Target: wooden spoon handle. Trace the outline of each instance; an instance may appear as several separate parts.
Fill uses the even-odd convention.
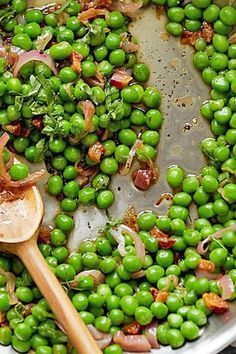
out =
[[[56,277],[50,269],[40,252],[37,246],[35,239],[32,238],[27,241],[15,244],[14,247],[14,251],[20,258],[26,267],[43,295],[49,304],[59,323],[67,334],[72,344],[77,350],[79,354],[101,354],[101,352],[84,323],[65,292]]]

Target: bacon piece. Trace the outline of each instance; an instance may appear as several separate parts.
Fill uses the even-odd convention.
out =
[[[92,77],[83,77],[83,79],[88,85],[93,87],[95,86],[99,86],[100,88],[104,88],[105,84],[105,80],[103,76],[100,72],[98,72]]]
[[[130,76],[124,68],[122,68],[113,73],[113,74],[110,80],[110,84],[114,86],[119,89],[121,89],[127,87],[130,82],[133,79],[132,76]]]
[[[165,291],[159,291],[155,299],[155,301],[164,302],[162,303],[166,302],[167,299],[169,295],[169,293]]]
[[[82,55],[81,55],[75,51],[73,51],[69,59],[72,64],[71,67],[76,73],[80,74],[82,70],[81,63],[83,59]]]
[[[159,291],[157,288],[151,287],[149,290],[150,293],[152,294],[154,301],[165,302],[167,299],[169,295],[170,294],[166,291]]]
[[[126,212],[123,219],[123,223],[127,226],[132,229],[136,232],[140,231],[137,223],[137,214],[134,209],[133,207],[129,207]]]
[[[101,160],[102,155],[105,153],[105,149],[103,145],[99,142],[97,142],[93,144],[89,147],[88,154],[89,158],[93,161],[97,163],[99,163]]]
[[[81,104],[83,112],[85,119],[85,129],[88,133],[89,132],[92,130],[93,127],[92,124],[92,119],[95,113],[95,108],[92,102],[88,100],[81,102]]]
[[[89,9],[84,11],[80,13],[79,12],[78,18],[80,22],[86,22],[90,20],[90,19],[97,18],[99,16],[104,16],[108,14],[108,10],[106,9],[99,9],[91,8]]]
[[[4,130],[10,133],[11,133],[16,136],[20,136],[25,137],[29,136],[30,132],[30,129],[23,127],[20,122],[16,123],[15,123],[4,125]]]
[[[3,48],[3,46],[0,50],[0,57],[2,57],[7,60],[8,65],[12,66],[14,65],[16,61],[18,61],[19,56],[18,54],[11,51],[6,48]]]
[[[142,326],[136,321],[134,321],[130,323],[123,326],[123,331],[125,334],[134,335],[140,334],[142,330]]]
[[[187,30],[184,30],[184,31],[181,38],[181,42],[184,44],[188,44],[194,46],[196,41],[198,38],[202,38],[208,43],[210,43],[214,34],[214,32],[211,24],[204,21],[200,30],[195,32],[191,32]]]
[[[201,259],[198,265],[198,267],[199,269],[207,271],[212,273],[215,272],[215,264],[212,262],[208,260],[202,259]]]
[[[160,230],[156,227],[155,227],[150,230],[151,235],[155,237],[158,241],[158,245],[163,249],[168,249],[172,247],[175,243],[176,242],[175,240],[170,238],[169,235],[166,234]]]
[[[207,43],[211,43],[212,38],[214,34],[213,28],[211,24],[205,21],[202,23],[201,32],[201,36]]]
[[[52,229],[52,228],[45,224],[41,224],[39,228],[38,243],[45,243],[49,244],[51,243],[50,241],[50,237]]]
[[[149,290],[149,291],[152,295],[155,302],[155,300],[158,294],[159,290],[157,288],[151,287]]]
[[[7,326],[8,324],[7,315],[6,317],[6,312],[4,312],[0,311],[0,328],[3,327]]]
[[[222,314],[227,311],[229,307],[227,302],[220,297],[214,293],[204,293],[202,297],[207,307],[216,314]]]
[[[76,169],[78,173],[78,177],[76,179],[80,187],[83,186],[84,186],[89,183],[90,180],[94,178],[98,171],[97,167],[95,166],[88,167],[84,168],[82,167],[81,163],[77,163],[75,166]]]
[[[32,122],[32,125],[37,129],[35,130],[41,131],[43,128],[43,122],[42,118],[36,117],[38,118],[33,118],[31,122]]]
[[[132,176],[134,185],[139,189],[144,191],[148,190],[151,184],[153,183],[154,177],[153,171],[150,169],[138,169],[138,170],[134,172]]]

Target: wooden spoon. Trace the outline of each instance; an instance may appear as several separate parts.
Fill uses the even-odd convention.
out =
[[[37,231],[43,215],[43,203],[40,193],[36,187],[26,189],[24,199],[4,203],[0,204],[0,247],[2,251],[15,254],[20,258],[28,270],[41,292],[48,302],[52,310],[55,314],[59,324],[66,332],[72,344],[80,354],[102,354],[96,343],[65,292],[56,277],[50,269],[40,252],[37,246]]]

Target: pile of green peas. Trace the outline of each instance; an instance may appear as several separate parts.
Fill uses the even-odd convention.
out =
[[[38,36],[50,30],[55,39],[55,44],[45,50],[56,61],[61,63],[68,58],[72,49],[83,56],[81,80],[70,66],[61,67],[58,77],[54,76],[49,67],[41,63],[30,63],[21,69],[20,80],[12,77],[4,59],[0,58],[0,97],[1,101],[0,122],[2,126],[20,120],[28,123],[33,116],[25,102],[18,113],[14,97],[30,93],[30,75],[41,75],[51,84],[56,95],[55,109],[63,111],[61,134],[50,139],[45,135],[47,150],[43,152],[45,160],[50,160],[53,173],[48,182],[47,189],[50,194],[58,197],[62,195],[61,212],[55,217],[55,227],[51,232],[49,244],[39,244],[40,250],[52,270],[65,287],[75,307],[86,324],[92,324],[99,330],[113,334],[127,324],[136,321],[142,326],[150,324],[154,319],[158,319],[157,339],[163,345],[179,348],[187,341],[199,338],[199,329],[206,324],[212,312],[205,304],[202,295],[209,292],[221,296],[222,291],[217,281],[195,277],[195,270],[202,258],[197,251],[198,243],[221,229],[235,225],[236,186],[235,182],[236,164],[236,44],[229,43],[229,35],[236,22],[236,11],[231,5],[220,8],[209,0],[194,0],[182,8],[179,0],[152,0],[155,5],[166,5],[169,22],[166,28],[172,36],[180,36],[185,29],[191,32],[199,31],[203,21],[211,22],[214,29],[212,43],[208,43],[202,38],[196,39],[193,63],[201,73],[204,82],[211,87],[210,99],[201,106],[201,113],[210,123],[214,138],[204,139],[201,144],[202,151],[207,157],[208,165],[203,167],[199,176],[186,175],[180,166],[170,166],[166,174],[167,181],[174,191],[173,202],[167,215],[157,216],[150,212],[143,212],[137,217],[138,233],[147,251],[143,265],[137,254],[132,240],[128,233],[124,235],[127,255],[122,258],[108,226],[95,241],[83,241],[76,252],[71,254],[66,246],[67,238],[74,226],[74,220],[70,213],[76,210],[78,204],[89,204],[95,202],[99,208],[108,208],[115,198],[108,188],[111,176],[118,171],[118,164],[124,164],[137,137],[134,128],[141,127],[146,154],[153,160],[159,137],[158,131],[162,124],[163,118],[159,110],[160,94],[156,89],[142,87],[149,77],[148,67],[143,63],[137,63],[135,54],[124,54],[120,47],[120,34],[127,31],[126,17],[117,12],[110,12],[107,19],[97,18],[90,23],[101,29],[111,29],[98,37],[90,33],[90,43],[80,40],[87,34],[85,26],[78,22],[77,15],[81,10],[79,4],[72,1],[65,11],[70,15],[64,27],[58,25],[58,15],[54,13],[45,15],[39,10],[26,10],[26,25],[18,25],[15,18],[3,23],[4,31],[14,34],[12,43],[27,51],[35,48]],[[68,339],[57,327],[49,307],[19,259],[1,255],[0,263],[0,311],[6,314],[8,325],[0,328],[0,345],[12,345],[17,352],[26,353],[32,348],[38,354],[76,354],[75,350],[70,351],[67,345]],[[220,239],[211,241],[208,252],[203,257],[214,263],[217,272],[229,275],[235,286],[236,280],[236,231],[225,231]],[[99,167],[99,172],[89,187],[81,188],[76,180],[78,173],[74,164],[85,159],[87,167],[95,164],[87,156],[87,149],[101,138],[96,134],[97,129],[109,129],[109,140],[101,141],[106,151]],[[114,68],[122,66],[131,69],[136,83],[124,89],[93,87],[90,92],[86,79],[94,76],[97,70],[109,79]],[[37,144],[43,136],[30,125],[30,137],[11,137],[11,143],[15,150],[32,162],[37,162]],[[92,132],[82,137],[78,144],[72,144],[68,137],[78,132],[83,133],[83,115],[77,102],[90,98],[96,106]],[[9,270],[16,275],[16,293],[20,303],[10,307],[6,286],[6,274]],[[169,286],[169,294],[165,302],[154,301],[150,288],[165,289],[171,275],[175,275],[183,285],[175,288],[173,280]],[[174,244],[170,249],[162,249],[150,232],[154,226],[169,235]],[[24,163],[11,166],[9,173],[13,180],[23,180],[30,172]],[[117,100],[122,101],[123,115],[113,121],[108,114],[108,106]],[[105,275],[105,283],[97,286],[93,277],[86,275],[77,276],[81,271],[91,269],[99,270]],[[13,0],[10,5],[17,14],[25,11],[26,5],[22,0]],[[116,344],[111,344],[104,350],[104,354],[122,354],[122,348]],[[198,217],[189,228],[190,207],[193,203],[197,206]],[[145,269],[145,276],[135,281],[131,274]],[[25,309],[30,303],[34,304],[31,314],[25,316]],[[3,156],[5,164],[11,157],[6,149]],[[138,103],[144,104],[145,110],[132,107]],[[179,261],[174,260],[177,252],[180,257]],[[107,96],[113,98],[107,103]]]
[[[128,19],[119,12],[115,11],[109,12],[105,18],[96,18],[84,25],[78,18],[82,7],[77,1],[71,1],[65,9],[66,20],[62,25],[57,11],[47,14],[37,9],[26,9],[26,2],[22,0],[14,0],[8,5],[17,14],[22,13],[26,24],[19,24],[16,19],[3,20],[1,24],[8,37],[12,36],[11,42],[16,47],[25,51],[36,49],[40,38],[49,35],[53,44],[49,41],[44,50],[57,64],[60,72],[55,76],[50,67],[42,62],[32,61],[22,66],[17,78],[13,77],[5,59],[0,57],[0,128],[10,131],[8,126],[19,122],[29,130],[28,136],[16,136],[10,133],[12,147],[18,153],[24,155],[29,162],[38,162],[44,159],[51,176],[47,185],[48,193],[60,199],[62,212],[74,212],[78,205],[96,204],[101,209],[107,209],[114,202],[114,194],[109,188],[111,176],[117,173],[121,164],[125,164],[140,131],[144,152],[148,159],[154,160],[163,118],[158,108],[161,101],[160,93],[156,88],[143,86],[149,78],[150,73],[147,64],[137,61],[136,53],[126,53],[122,48],[122,34],[127,33]],[[130,71],[133,78],[132,84],[120,89],[109,84],[113,72],[121,67]],[[84,169],[94,167],[100,172],[96,177],[88,181],[85,188],[76,180],[79,174],[76,167],[79,163]],[[92,129],[87,132],[83,112],[80,102],[90,100],[95,107],[95,113],[92,118]],[[104,152],[99,162],[92,160],[89,154],[89,148],[98,142],[102,144]],[[21,164],[11,168],[10,175],[15,181],[24,178],[27,173],[27,167]],[[81,74],[75,71],[68,60],[73,52],[82,55]],[[105,87],[91,86],[85,82],[98,74],[103,76]],[[33,89],[32,79],[41,87],[33,95],[34,102],[29,98]],[[33,122],[39,115],[44,129],[37,130]]]
[[[68,219],[64,219],[58,216],[56,220],[56,227],[51,231],[49,243],[39,245],[40,250],[51,269],[62,283],[78,312],[85,323],[94,325],[96,329],[113,335],[125,325],[137,321],[143,328],[154,320],[158,319],[157,338],[162,345],[169,345],[173,348],[179,348],[187,341],[198,339],[201,326],[206,325],[212,312],[206,305],[202,297],[204,293],[210,292],[221,296],[222,290],[216,280],[209,280],[205,278],[197,278],[194,272],[202,258],[198,253],[196,247],[199,241],[219,229],[219,224],[214,225],[207,219],[202,217],[195,221],[193,229],[189,229],[180,214],[178,217],[158,216],[151,212],[143,212],[137,216],[138,234],[144,245],[146,252],[144,262],[138,257],[131,237],[128,233],[124,233],[126,255],[121,257],[117,248],[117,244],[112,235],[112,226],[108,225],[98,236],[95,240],[86,240],[81,243],[76,251],[70,254],[66,246],[66,240],[72,226]],[[15,350],[21,353],[27,353],[31,347],[38,354],[70,354],[67,344],[68,339],[56,326],[50,308],[19,259],[1,255],[0,260],[0,311],[6,314],[8,325],[0,328],[0,344],[5,345],[11,344]],[[212,241],[208,253],[203,257],[214,263],[218,273],[227,273],[235,285],[236,279],[236,233],[232,231],[226,231],[217,242]],[[3,272],[10,272],[16,274],[16,294],[20,303],[14,306],[9,305],[9,296],[6,291],[6,276]],[[157,239],[150,232],[155,227],[169,235],[175,242],[170,249],[162,249]],[[160,291],[165,289],[168,285],[168,295],[165,301],[155,301],[150,289],[154,287]],[[104,275],[105,281],[98,285],[90,274],[79,274],[85,270],[94,270],[98,270]],[[122,354],[122,348],[113,342],[104,350],[105,354]],[[146,271],[140,279],[133,279],[132,274],[141,270]],[[25,315],[26,304],[33,304],[31,312]],[[179,280],[179,287],[174,286],[173,275]],[[175,261],[176,252],[181,256],[180,261]],[[235,291],[231,298],[235,299]],[[76,350],[72,350],[72,354],[76,354]]]

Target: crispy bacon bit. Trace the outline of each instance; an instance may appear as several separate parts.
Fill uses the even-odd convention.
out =
[[[88,168],[83,168],[81,164],[79,163],[78,162],[75,166],[78,173],[77,181],[80,186],[84,186],[88,184],[90,180],[94,178],[98,171],[97,167],[96,166],[86,167]]]
[[[123,326],[123,331],[125,334],[134,335],[140,334],[142,330],[142,326],[136,321],[134,321],[130,323]]]
[[[24,127],[23,128],[19,121],[18,123],[15,123],[4,125],[4,130],[10,133],[11,133],[16,136],[21,136],[25,137],[29,136],[30,132],[30,130]]]
[[[163,249],[168,249],[172,247],[175,243],[176,242],[175,240],[170,238],[169,235],[166,234],[160,230],[156,227],[155,227],[150,230],[151,235],[155,237],[158,241],[158,245]]]
[[[151,184],[154,183],[154,174],[152,170],[148,168],[146,169],[139,169],[135,171],[132,175],[134,185],[139,189],[144,191],[148,190]]]
[[[6,316],[6,312],[1,312],[0,310],[0,328],[3,327],[7,326],[8,325],[8,321]]]
[[[89,158],[93,161],[97,163],[99,163],[101,160],[101,156],[105,153],[105,149],[103,145],[99,142],[97,142],[93,144],[89,147],[88,154]]]
[[[73,51],[69,59],[72,64],[71,66],[74,71],[79,74],[80,74],[82,70],[81,65],[81,63],[83,59],[82,55],[81,55],[75,51]]]
[[[13,66],[17,60],[18,60],[19,56],[18,54],[11,51],[6,48],[1,48],[0,51],[0,57],[2,57],[7,60],[8,65]]]
[[[132,76],[128,75],[127,71],[123,68],[120,68],[113,74],[110,80],[110,84],[114,86],[119,89],[121,89],[127,87],[130,82],[133,79]]]
[[[192,46],[194,46],[195,43],[197,39],[201,37],[201,33],[200,31],[196,32],[191,32],[185,29],[183,32],[181,39],[181,42],[184,44],[188,44]]]
[[[41,131],[43,128],[43,122],[42,118],[36,117],[38,118],[34,118],[31,120],[32,124],[36,129],[37,130]]]
[[[83,80],[89,85],[93,87],[95,86],[99,86],[100,88],[104,88],[105,84],[105,80],[103,75],[99,72],[95,72],[97,73],[92,77],[83,77]]]
[[[221,314],[225,313],[228,309],[229,307],[227,302],[220,297],[214,293],[206,293],[204,294],[203,295],[203,299],[207,307],[211,310],[216,314]]]
[[[166,291],[159,291],[157,288],[151,287],[149,290],[150,293],[152,294],[154,301],[165,302],[167,300],[169,293]]]
[[[204,40],[208,43],[210,43],[214,34],[213,28],[211,24],[205,21],[204,21],[201,28],[201,35]]]
[[[50,244],[50,236],[52,229],[52,228],[45,224],[41,224],[39,229],[38,242],[39,243],[45,243]]]
[[[215,272],[215,264],[213,262],[209,261],[210,260],[201,259],[199,263],[198,268],[202,270],[205,270],[212,273]]]
[[[155,302],[155,300],[158,294],[159,290],[157,288],[151,287],[149,290],[149,291],[152,295]]]
[[[85,119],[85,129],[88,133],[89,132],[92,130],[93,127],[92,124],[92,119],[95,113],[95,108],[92,102],[88,100],[81,102],[81,104],[83,112]]]
[[[124,216],[123,222],[124,224],[132,229],[137,232],[139,231],[139,228],[137,222],[137,214],[134,209],[133,207],[129,207],[126,212]]]
[[[104,16],[108,14],[108,10],[106,9],[99,9],[91,8],[89,9],[84,11],[80,13],[79,12],[78,18],[80,22],[86,22],[90,20],[91,19],[95,18],[99,16]]]
[[[169,295],[169,293],[165,291],[159,291],[155,299],[155,301],[164,302],[162,303],[166,302],[167,299]]]
[[[94,1],[86,0],[81,0],[80,3],[82,7],[83,10],[86,10],[92,8],[105,8],[109,9],[112,3],[112,0],[92,0]]]
[[[191,32],[187,30],[184,30],[184,31],[181,38],[181,42],[184,44],[188,44],[194,46],[196,41],[198,38],[202,38],[208,43],[210,43],[212,39],[214,32],[211,24],[208,23],[204,21],[202,25],[201,30],[196,32]]]

